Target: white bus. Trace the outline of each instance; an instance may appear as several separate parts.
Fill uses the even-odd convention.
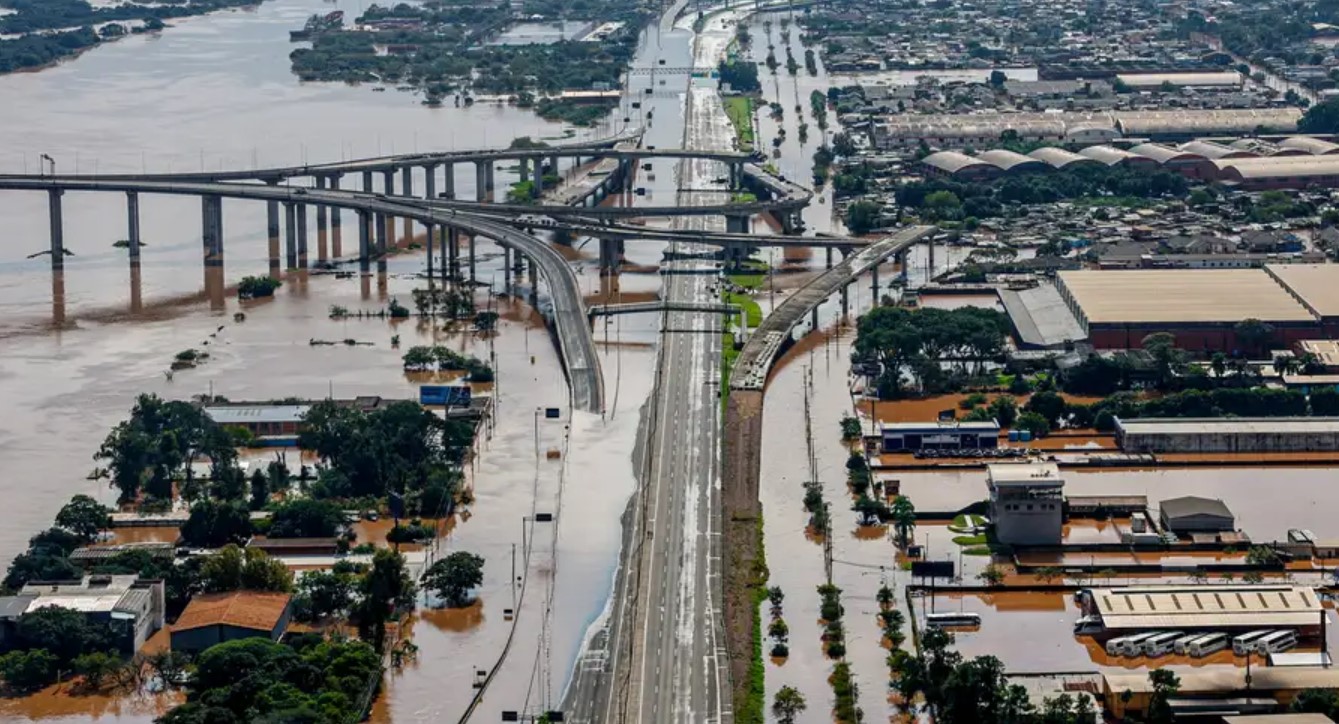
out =
[[[1270,630],[1258,630],[1234,637],[1232,644],[1234,655],[1243,656],[1249,652],[1254,651],[1255,642],[1264,637],[1269,635],[1274,632]]]
[[[1147,640],[1143,643],[1142,650],[1143,654],[1149,657],[1156,657],[1164,655],[1172,651],[1174,645],[1177,640],[1185,636],[1185,632],[1181,631],[1167,631],[1159,634]]]
[[[981,616],[976,613],[967,612],[965,613],[932,613],[926,614],[925,621],[927,627],[943,628],[948,627],[979,627],[981,623]]]
[[[1171,651],[1177,655],[1185,655],[1188,647],[1190,643],[1205,635],[1201,632],[1184,635],[1177,639],[1173,644]]]
[[[1108,653],[1112,655],[1125,656],[1131,656],[1136,655],[1141,648],[1144,641],[1160,633],[1155,631],[1150,631],[1117,638],[1108,642],[1106,648]]]
[[[1186,653],[1193,657],[1199,658],[1229,647],[1229,636],[1225,633],[1219,632],[1202,636],[1189,644],[1186,648]]]
[[[1289,650],[1297,645],[1298,639],[1296,632],[1292,630],[1280,630],[1260,639],[1255,642],[1255,652],[1262,654],[1278,653]]]

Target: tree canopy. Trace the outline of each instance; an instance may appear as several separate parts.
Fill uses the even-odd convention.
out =
[[[450,607],[460,607],[466,605],[469,601],[468,595],[470,590],[482,583],[484,559],[480,556],[464,551],[456,551],[433,563],[426,573],[423,582],[424,588],[433,592],[444,600]]]
[[[913,311],[897,307],[878,307],[859,319],[853,357],[860,360],[880,363],[882,370],[877,382],[879,395],[883,399],[895,398],[902,394],[905,380],[909,377],[917,379],[925,393],[943,391],[945,380],[941,362],[951,361],[960,376],[968,374],[968,362],[979,372],[984,362],[1001,355],[1008,330],[1007,317],[997,311],[974,307],[947,310],[926,308]]]
[[[237,455],[232,436],[194,404],[182,401],[164,401],[155,395],[147,394],[138,396],[129,418],[113,428],[94,457],[107,463],[111,474],[111,484],[120,491],[120,502],[136,501],[142,492],[158,499],[171,499],[173,491],[172,482],[183,474],[187,482],[184,491],[191,498],[193,475],[189,465],[203,456],[211,460],[211,477],[219,480],[237,472]]]
[[[207,593],[241,590],[286,592],[293,590],[293,575],[283,563],[258,549],[241,549],[234,545],[229,545],[205,560],[202,569],[202,584]]]

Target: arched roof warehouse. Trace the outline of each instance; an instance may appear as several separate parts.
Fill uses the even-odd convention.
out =
[[[1103,161],[1056,147],[1041,147],[1027,154],[1032,158],[1046,163],[1055,168],[1060,169],[1089,165],[1094,166],[1104,165]]]
[[[1013,174],[1048,171],[1052,168],[1045,163],[1029,156],[1005,149],[994,149],[982,153],[977,156],[979,160],[991,163],[1006,173]]]

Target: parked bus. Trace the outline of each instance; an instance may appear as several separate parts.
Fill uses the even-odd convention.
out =
[[[1149,657],[1157,657],[1171,652],[1176,641],[1185,636],[1185,632],[1181,631],[1167,631],[1159,634],[1145,641],[1142,647],[1142,653]]]
[[[1122,637],[1109,641],[1107,645],[1108,654],[1122,656],[1134,656],[1142,647],[1142,643],[1146,640],[1160,633],[1156,631],[1149,631]]]
[[[1233,640],[1232,646],[1234,653],[1239,656],[1243,656],[1250,652],[1254,651],[1255,643],[1260,639],[1274,632],[1270,630],[1259,630],[1236,636]]]
[[[1171,652],[1177,655],[1186,655],[1189,644],[1205,635],[1201,632],[1184,635],[1175,641],[1172,647]]]
[[[1262,654],[1267,654],[1283,652],[1295,647],[1299,641],[1296,632],[1292,630],[1280,630],[1260,639],[1255,642],[1255,652]]]
[[[979,627],[981,623],[981,618],[979,614],[967,612],[968,613],[932,613],[926,614],[925,621],[927,627],[943,628],[950,627]]]
[[[1200,636],[1186,645],[1185,652],[1188,656],[1199,658],[1228,647],[1231,638],[1225,633],[1219,632]]]

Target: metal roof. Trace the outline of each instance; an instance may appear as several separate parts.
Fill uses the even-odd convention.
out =
[[[1257,152],[1247,149],[1238,148],[1210,141],[1196,140],[1179,145],[1179,150],[1186,153],[1190,153],[1210,159],[1229,158],[1249,158],[1259,156]]]
[[[1132,153],[1127,150],[1105,145],[1098,145],[1084,148],[1079,151],[1079,155],[1113,166],[1118,164],[1129,163],[1151,162],[1152,159]]]
[[[1243,77],[1235,71],[1215,71],[1213,72],[1151,73],[1125,74],[1117,74],[1116,79],[1132,88],[1148,88],[1159,87],[1166,82],[1178,87],[1208,87],[1239,86],[1243,84]]]
[[[1229,135],[1254,133],[1259,129],[1281,132],[1295,131],[1302,113],[1301,109],[1291,107],[1274,109],[1185,110],[1165,111],[1116,111],[1111,113],[1121,131],[1126,135],[1139,136],[1167,134]]]
[[[1056,147],[1042,147],[1032,151],[1027,155],[1036,160],[1046,163],[1055,168],[1062,169],[1074,164],[1086,164],[1103,163],[1103,161]]]
[[[1268,322],[1313,322],[1315,317],[1262,269],[1163,269],[1159,270],[1071,270],[1057,272],[1063,290],[1076,304],[1087,323],[1166,323],[1170,322],[1235,323],[1247,318],[1253,318]]]
[[[1170,519],[1202,515],[1222,517],[1230,519],[1234,517],[1230,510],[1221,499],[1214,499],[1195,496],[1185,496],[1161,501],[1159,507],[1163,517]]]
[[[988,168],[995,170],[996,166],[983,160],[955,151],[940,151],[929,155],[922,159],[922,163],[952,174],[971,168]]]
[[[999,424],[993,421],[968,421],[939,423],[931,421],[932,422],[900,422],[884,423],[880,426],[883,432],[904,432],[930,430],[941,431],[966,430],[990,432],[1000,430]]]
[[[14,619],[26,612],[31,604],[38,596],[31,594],[26,594],[22,595],[0,597],[0,619]]]
[[[1251,689],[1255,691],[1298,690],[1310,688],[1339,689],[1339,667],[1278,667],[1256,666],[1251,669]],[[1211,666],[1199,668],[1184,668],[1177,671],[1180,682],[1178,693],[1182,695],[1247,691],[1245,667],[1229,666]],[[1151,693],[1153,688],[1146,670],[1130,673],[1103,673],[1104,689],[1111,692]]]
[[[1339,417],[1230,417],[1226,418],[1142,418],[1126,420],[1116,418],[1117,427],[1122,433],[1141,435],[1174,434],[1310,434],[1339,432]]]
[[[256,405],[254,406],[210,406],[203,409],[218,424],[225,425],[232,424],[237,425],[263,423],[300,422],[311,407],[307,405]]]
[[[982,161],[988,162],[1005,171],[1011,171],[1030,167],[1048,171],[1047,164],[1029,156],[1005,149],[993,149],[981,153],[976,157]]]
[[[1221,159],[1212,161],[1217,168],[1221,180],[1232,180],[1284,178],[1295,178],[1339,175],[1339,155],[1302,155],[1300,156],[1276,156],[1240,159]]]
[[[1280,584],[1191,585],[1139,586],[1091,590],[1091,600],[1106,629],[1165,629],[1217,627],[1285,627],[1318,626],[1323,609],[1315,592],[1311,587]]]
[[[1177,160],[1191,160],[1203,157],[1193,153],[1184,152],[1168,146],[1154,143],[1143,143],[1130,148],[1131,153],[1149,158],[1163,164]]]
[[[1266,272],[1277,280],[1299,298],[1302,303],[1315,314],[1324,317],[1339,317],[1339,265],[1325,264],[1300,264],[1270,264],[1265,266]]]
[[[1300,150],[1315,155],[1326,155],[1339,153],[1339,144],[1312,137],[1302,136],[1286,138],[1278,144],[1280,148]]]

